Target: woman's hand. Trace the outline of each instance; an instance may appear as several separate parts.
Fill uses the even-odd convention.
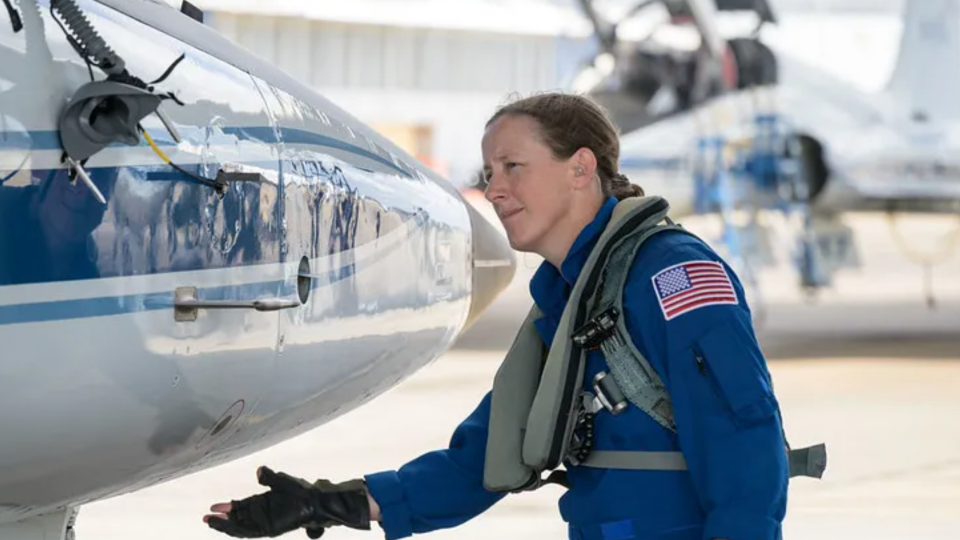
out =
[[[301,527],[306,528],[310,538],[319,538],[325,528],[338,525],[368,531],[372,507],[364,482],[359,479],[337,484],[324,480],[319,480],[313,484],[286,474],[275,472],[266,467],[259,467],[258,472],[258,482],[271,490],[241,500],[214,504],[203,520],[212,528],[230,536],[241,538],[276,537]]]

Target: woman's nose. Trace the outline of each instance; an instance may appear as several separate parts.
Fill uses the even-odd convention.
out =
[[[492,173],[487,179],[487,184],[484,193],[487,200],[493,202],[506,196],[503,182],[499,179],[499,175]]]

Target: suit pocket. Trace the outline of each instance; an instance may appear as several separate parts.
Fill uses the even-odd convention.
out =
[[[741,321],[732,321],[719,325],[694,342],[692,349],[693,359],[701,376],[708,379],[722,405],[738,427],[743,428],[758,424],[774,415],[778,409],[765,360],[751,331],[743,327]]]

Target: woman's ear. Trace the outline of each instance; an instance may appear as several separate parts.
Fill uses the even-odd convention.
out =
[[[597,163],[596,158],[592,151],[588,148],[581,148],[572,156],[569,162],[574,180],[574,185],[578,188],[586,187],[592,183],[596,175]]]

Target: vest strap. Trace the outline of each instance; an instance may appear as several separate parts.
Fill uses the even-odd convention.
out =
[[[610,469],[677,471],[688,470],[682,452],[607,451],[592,451],[585,461],[575,464],[580,466]],[[824,443],[800,449],[792,449],[789,453],[789,477],[805,476],[815,478],[821,478],[826,466],[826,452]]]
[[[633,344],[623,318],[622,291],[633,260],[643,243],[655,234],[668,230],[686,231],[681,227],[672,224],[660,226],[665,217],[665,212],[651,217],[646,226],[637,228],[614,244],[611,255],[601,272],[600,283],[592,298],[592,319],[572,335],[574,342],[588,349],[601,349],[609,369],[609,373],[600,372],[593,382],[598,402],[616,416],[632,402],[666,429],[675,432],[676,428],[669,396],[664,384],[652,366]],[[590,443],[572,449],[567,459],[571,464],[602,468],[642,470],[686,470],[686,465],[681,452],[640,452],[636,451],[606,452],[590,451]],[[592,431],[588,431],[587,438],[591,439]]]
[[[633,347],[625,330],[621,329],[624,325],[621,318],[618,322],[617,332],[601,344],[601,349],[613,379],[624,397],[651,417],[662,426],[672,432],[677,432],[670,399],[664,384],[646,359]]]
[[[797,449],[790,449],[788,453],[790,474],[791,477],[800,476],[804,476],[821,479],[826,467],[826,451],[825,444],[821,443],[813,446]]]
[[[615,248],[609,262],[603,270],[601,285],[594,298],[593,313],[613,313],[611,326],[600,346],[613,379],[626,399],[650,416],[668,431],[677,432],[670,397],[664,384],[654,368],[637,348],[630,337],[623,315],[623,290],[632,264],[643,244],[653,235],[667,231],[689,232],[677,225],[655,225],[622,239]]]
[[[676,471],[687,470],[687,465],[682,452],[629,451],[592,451],[586,460],[578,465],[587,467],[613,469]]]

